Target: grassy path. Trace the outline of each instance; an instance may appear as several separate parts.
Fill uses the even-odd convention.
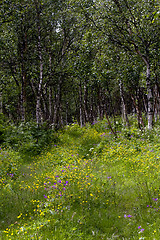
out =
[[[97,131],[93,128],[85,129],[81,130],[78,126],[74,126],[59,136],[60,142],[50,150],[33,159],[31,163],[20,165],[15,174],[11,173],[8,175],[3,174],[0,181],[1,187],[0,193],[1,213],[0,218],[1,229],[0,233],[1,239],[47,239],[51,240],[78,239],[160,239],[160,231],[159,227],[160,223],[159,215],[160,209],[160,202],[159,198],[160,194],[159,182],[160,178],[160,144],[156,141],[150,141],[135,137],[127,139],[120,135],[118,139],[114,139],[108,131],[103,132]]]

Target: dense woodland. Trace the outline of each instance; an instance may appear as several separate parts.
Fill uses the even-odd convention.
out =
[[[104,115],[109,120],[110,116],[122,115],[125,124],[129,124],[128,119],[128,114],[136,114],[139,127],[147,126],[151,130],[154,123],[160,116],[160,42],[160,9],[159,0],[96,0],[83,0],[79,1],[69,0],[2,0],[0,11],[0,24],[1,28],[0,53],[1,57],[0,66],[0,112],[15,123],[33,120],[39,125],[46,122],[55,129],[76,121],[82,126],[88,122],[92,123],[98,119],[103,119]]]
[[[1,0],[0,5],[0,155],[0,239],[25,240],[43,239],[56,240],[135,239],[160,240],[160,235],[160,121],[160,0],[5,0]]]

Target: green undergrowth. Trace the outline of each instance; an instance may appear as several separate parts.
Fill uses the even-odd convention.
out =
[[[159,186],[160,178],[160,151],[159,130],[158,126],[152,132],[132,128],[125,130],[116,128],[117,136],[114,136],[105,120],[81,128],[76,124],[67,127],[58,133],[58,141],[53,143],[49,150],[45,149],[38,155],[32,156],[31,161],[27,163],[20,153],[8,148],[1,148],[0,153],[0,236],[1,240],[34,239],[55,240],[78,239],[160,239],[160,221],[159,217],[160,209],[160,190]]]
[[[51,147],[53,143],[57,143],[58,139],[57,132],[49,128],[47,124],[45,123],[41,126],[36,126],[38,125],[34,122],[30,122],[22,123],[18,125],[2,120],[0,122],[0,143],[3,147],[7,148],[11,148],[13,150],[20,153],[19,154],[20,156],[26,160],[29,160],[36,155],[38,155],[42,152],[44,152],[46,148],[50,148]]]

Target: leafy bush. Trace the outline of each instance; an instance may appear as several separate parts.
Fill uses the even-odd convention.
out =
[[[11,147],[13,149],[22,153],[23,154],[29,154],[31,155],[38,154],[47,146],[51,145],[52,143],[57,141],[58,139],[55,132],[51,129],[49,129],[44,125],[40,127],[37,127],[36,123],[32,122],[28,122],[26,123],[22,123],[18,126],[13,125],[15,124],[10,124],[5,130],[5,136],[3,139],[3,146],[7,147]]]
[[[0,124],[0,143],[2,143],[3,142],[5,137],[4,134],[4,129],[2,124]]]
[[[4,115],[1,113],[0,114],[0,144],[4,142],[5,136],[5,127],[6,129],[5,122]]]

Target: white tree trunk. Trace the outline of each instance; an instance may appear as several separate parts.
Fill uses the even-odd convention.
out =
[[[40,106],[41,92],[42,87],[43,75],[43,70],[42,57],[40,52],[40,70],[39,83],[37,96],[36,101],[36,121],[38,126],[41,122],[41,110]]]
[[[40,96],[37,96],[36,101],[36,120],[38,127],[41,122],[40,114],[41,116],[40,111]]]
[[[52,90],[50,85],[48,90],[49,94],[49,100],[48,98],[49,102],[49,121],[52,121],[53,110],[52,101]]]

